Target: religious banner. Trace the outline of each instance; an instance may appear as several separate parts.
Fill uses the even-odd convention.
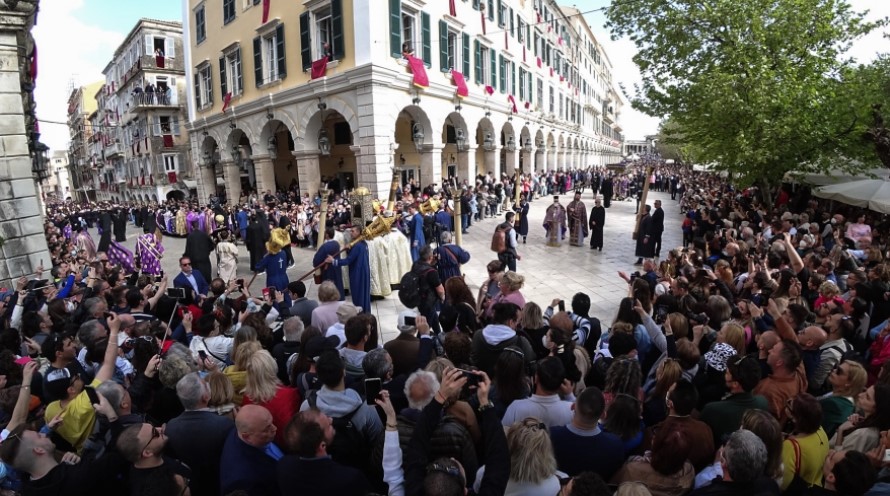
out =
[[[223,99],[223,103],[222,112],[225,113],[231,101],[232,97],[232,94],[233,93],[229,92],[224,95]]]
[[[311,67],[311,78],[312,80],[320,78],[326,76],[326,68],[329,58],[325,56],[318,60],[312,62]]]
[[[429,86],[429,80],[425,68],[424,61],[412,55],[406,55],[407,60],[413,74],[413,84],[416,86],[426,88]]]
[[[263,0],[262,5],[262,24],[264,24],[268,22],[269,15],[270,5],[271,0]]]
[[[456,92],[457,96],[463,98],[468,96],[468,87],[465,79],[462,73],[452,69],[452,78],[454,83],[457,88]]]
[[[512,113],[516,114],[518,112],[517,110],[517,106],[514,98],[513,95],[508,95],[507,100],[511,103],[512,107]]]

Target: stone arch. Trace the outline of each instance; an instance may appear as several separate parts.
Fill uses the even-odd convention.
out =
[[[326,97],[317,101],[309,101],[301,103],[297,108],[296,113],[301,116],[292,129],[295,143],[295,150],[300,151],[318,151],[317,137],[322,125],[322,114],[324,114],[324,121],[328,120],[330,114],[336,113],[349,124],[353,136],[352,143],[357,145],[358,141],[359,122],[356,110],[347,102],[341,98],[335,97]],[[319,106],[323,104],[323,109]]]

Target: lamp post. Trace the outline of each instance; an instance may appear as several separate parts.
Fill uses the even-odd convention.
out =
[[[331,146],[326,129],[322,128],[319,132],[318,139],[318,145],[319,153],[323,156],[329,156],[331,152]]]
[[[415,147],[418,153],[423,151],[425,136],[422,127],[419,123],[414,123],[412,131],[412,135]]]
[[[461,128],[456,128],[455,132],[456,136],[456,145],[458,152],[462,152],[467,150],[467,141],[465,131]]]
[[[509,152],[513,152],[516,148],[515,139],[513,134],[510,134],[507,136],[506,149]]]
[[[490,132],[486,132],[484,136],[483,142],[483,146],[486,151],[492,151],[494,148],[494,141]]]
[[[278,143],[276,137],[273,136],[268,139],[267,149],[270,157],[273,161],[277,159],[278,153]]]

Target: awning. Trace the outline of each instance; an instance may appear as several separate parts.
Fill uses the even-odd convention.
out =
[[[184,179],[180,181],[185,184],[188,189],[197,189],[197,181],[193,180],[190,180]]]

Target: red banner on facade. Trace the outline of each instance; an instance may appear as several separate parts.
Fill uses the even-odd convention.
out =
[[[407,55],[406,57],[413,74],[413,84],[416,86],[426,88],[429,86],[429,80],[425,68],[424,61],[412,55]]]
[[[176,172],[169,172],[167,173],[168,179],[169,184],[173,184],[177,182],[177,177]]]
[[[512,107],[512,113],[514,113],[514,114],[518,112],[516,103],[514,98],[513,95],[508,95],[508,101],[511,103]]]
[[[457,96],[462,98],[468,96],[468,89],[464,75],[462,73],[452,69],[452,78],[454,83],[457,88],[456,92]]]
[[[232,95],[231,91],[229,92],[224,95],[223,99],[223,103],[222,112],[225,113],[231,101]]]
[[[312,80],[320,78],[326,76],[326,68],[329,58],[326,56],[321,59],[312,62],[311,69],[311,78]]]
[[[455,0],[449,0],[449,11],[451,16],[456,17],[456,7]]]
[[[494,89],[492,86],[488,85],[486,85],[484,90],[488,95],[492,95],[494,93]]]
[[[268,20],[269,17],[270,3],[271,0],[263,0],[262,7],[262,24],[265,24]]]

